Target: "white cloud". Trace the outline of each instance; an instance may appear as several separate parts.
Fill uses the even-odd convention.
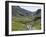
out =
[[[22,8],[33,12],[41,8],[40,6],[19,6]]]

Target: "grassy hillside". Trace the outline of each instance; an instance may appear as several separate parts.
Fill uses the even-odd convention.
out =
[[[40,18],[38,16],[36,19],[36,16],[33,22],[35,24],[32,25],[32,17],[31,16],[23,17],[25,16],[21,17],[14,17],[16,16],[12,17],[12,31],[17,31],[28,30],[26,26],[27,24],[27,23],[33,26],[31,27],[35,27],[36,31],[37,30],[41,29],[40,25],[41,26],[40,22]],[[38,20],[38,18],[39,18],[39,19]]]

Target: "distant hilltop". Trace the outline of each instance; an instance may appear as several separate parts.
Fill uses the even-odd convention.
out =
[[[29,11],[18,6],[12,6],[12,16],[33,16],[31,15],[36,16],[41,16],[41,9],[36,10],[38,11],[33,12]]]

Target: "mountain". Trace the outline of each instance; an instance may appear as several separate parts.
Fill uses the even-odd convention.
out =
[[[38,11],[33,12],[29,11],[18,6],[12,6],[12,16],[32,16],[33,13],[33,16],[41,16],[41,9],[36,10]]]
[[[40,17],[41,15],[41,9],[38,9],[37,11],[33,13],[35,15],[33,16],[37,16]]]

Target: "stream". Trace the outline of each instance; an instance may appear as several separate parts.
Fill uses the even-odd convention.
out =
[[[29,24],[26,26],[28,30],[35,30],[35,27],[31,27],[33,26]]]

